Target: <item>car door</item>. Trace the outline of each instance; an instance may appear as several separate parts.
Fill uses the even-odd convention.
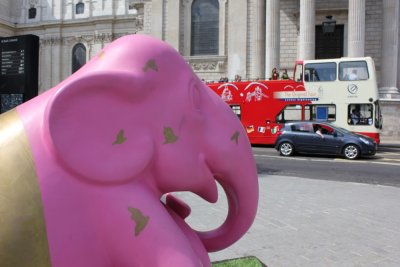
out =
[[[335,155],[340,154],[341,143],[342,143],[341,137],[337,136],[335,136],[332,134],[326,134],[324,139],[324,146],[323,146],[327,154]]]
[[[295,142],[296,150],[301,153],[312,153],[315,151],[315,147],[313,143],[314,141],[312,127],[310,123],[306,123],[302,123],[296,124],[294,129],[292,128],[293,133],[295,136]]]
[[[316,133],[315,132],[314,137],[315,153],[324,154],[329,154],[334,155],[340,153],[339,149],[340,149],[342,141],[340,137],[335,135],[334,133],[335,133],[334,129],[326,125],[322,125],[318,124],[322,127],[322,130],[323,138]],[[314,127],[318,127],[318,125],[314,125]]]

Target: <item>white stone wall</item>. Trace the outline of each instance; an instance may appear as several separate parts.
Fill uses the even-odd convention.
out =
[[[389,142],[392,141],[399,141],[400,139],[400,125],[399,121],[400,107],[400,101],[398,100],[394,100],[390,101],[389,100],[385,101],[380,101],[381,105],[383,120],[382,139]]]
[[[378,87],[380,87],[380,78],[381,64],[382,42],[382,33],[383,21],[382,17],[383,13],[382,6],[382,1],[368,0],[366,2],[366,24],[365,29],[366,27],[365,44],[365,52],[366,56],[371,56],[374,60],[376,68],[378,81]]]
[[[286,68],[290,75],[294,67],[294,63],[297,58],[298,51],[299,17],[299,8],[298,1],[288,0],[280,0],[280,7],[281,8],[280,15],[280,30],[281,28],[280,37],[280,66],[276,66],[281,69]]]
[[[0,2],[0,24],[1,22],[2,21],[10,21],[10,13],[11,11],[10,0],[3,0],[1,1]]]
[[[151,34],[152,28],[152,4],[151,2],[147,2],[144,6],[143,19],[143,27],[142,31],[137,32],[139,33],[148,34]]]
[[[247,60],[248,40],[247,38],[248,34],[248,8],[247,1],[243,0],[235,0],[233,1],[228,1],[227,20],[227,59],[228,63],[225,77],[226,76],[232,80],[237,74],[243,77],[248,77],[247,69],[248,59]]]
[[[242,77],[244,78],[257,79],[255,78],[261,79],[265,78],[265,73],[264,69],[265,61],[265,14],[266,14],[264,1],[256,0],[250,0],[247,14],[248,14],[247,37],[248,46],[247,53],[247,62],[246,67],[247,77]]]
[[[319,10],[323,9],[324,10],[333,10],[342,9],[346,9],[348,8],[349,0],[329,0],[331,1],[323,0],[316,0],[316,9]]]
[[[84,19],[95,17],[112,16],[122,16],[134,14],[134,11],[127,8],[130,3],[136,3],[140,4],[146,1],[144,0],[97,0],[98,1],[87,0],[13,0],[12,16],[11,16],[10,21],[14,23],[23,24],[54,21]],[[75,14],[75,8],[77,3],[81,2],[85,4],[84,14]],[[37,10],[37,16],[33,19],[28,19],[28,11],[30,7],[35,7]]]
[[[77,38],[84,36],[107,34],[142,33],[151,34],[169,43],[185,56],[189,56],[190,31],[185,28],[190,19],[190,14],[185,14],[190,10],[191,0],[174,1],[170,0],[51,0],[1,0],[0,5],[0,36],[9,36],[15,34],[34,33],[44,38],[67,38],[71,34]],[[264,27],[257,18],[260,14],[259,0],[224,0],[220,2],[220,11],[225,4],[223,26],[220,30],[222,34],[222,53],[219,57],[187,59],[196,65],[199,76],[207,80],[215,80],[223,76],[231,78],[236,74],[240,74],[244,78],[254,78],[263,72],[260,66],[259,58],[264,57],[265,49],[260,49],[259,40],[265,40],[265,35],[259,27]],[[290,74],[298,56],[299,0],[280,0],[280,63],[277,67],[281,69],[286,68]],[[366,0],[366,35],[365,54],[374,58],[379,78],[382,43],[382,0]],[[326,15],[333,15],[337,23],[345,25],[344,55],[347,53],[347,24],[348,0],[316,0],[316,24],[321,24]],[[79,15],[75,15],[75,5],[80,1],[85,4],[85,13]],[[37,15],[35,19],[28,19],[28,10],[33,4],[37,9]],[[127,8],[130,3],[138,4],[140,14],[133,15],[133,11]],[[88,48],[88,59],[102,46],[95,45]],[[67,58],[70,47],[61,45],[61,57]],[[65,70],[61,70],[59,77],[63,78],[69,72]],[[56,81],[57,77],[50,79]],[[18,23],[16,28],[13,23]]]
[[[100,0],[96,1],[82,0],[85,5],[84,14],[75,14],[75,6],[80,0],[18,0],[10,2],[2,0],[1,4],[0,15],[8,9],[10,16],[6,24],[0,21],[0,36],[5,36],[29,34],[34,34],[40,37],[39,60],[39,93],[46,91],[71,75],[72,65],[72,48],[78,43],[85,45],[87,53],[87,61],[97,54],[102,48],[113,40],[123,35],[151,31],[151,19],[147,18],[146,23],[146,28],[144,28],[144,16],[151,11],[150,1],[140,0]],[[28,20],[28,10],[32,5],[37,9],[36,17]],[[127,9],[129,3],[134,3],[136,10]]]
[[[9,23],[4,21],[0,20],[0,37],[4,37],[13,36],[15,35],[15,30],[12,24]]]

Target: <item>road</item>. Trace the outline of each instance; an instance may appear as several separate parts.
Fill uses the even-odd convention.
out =
[[[289,176],[317,179],[339,181],[384,185],[400,187],[400,146],[381,146],[375,156],[356,160],[347,160],[339,157],[319,156],[298,155],[291,157],[283,157],[272,147],[253,147],[253,152],[257,163],[257,167],[259,174],[265,174]]]

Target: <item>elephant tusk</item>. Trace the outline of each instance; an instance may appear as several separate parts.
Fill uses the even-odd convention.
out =
[[[190,214],[191,213],[191,209],[189,205],[188,205],[180,199],[169,193],[169,194],[166,195],[166,201],[165,205],[176,213],[183,219],[187,218]]]

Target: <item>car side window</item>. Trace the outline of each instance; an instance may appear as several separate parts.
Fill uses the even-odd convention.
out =
[[[334,131],[331,127],[323,125],[317,124],[313,124],[314,133],[315,132],[316,132],[319,126],[320,128],[321,126],[321,133],[325,135],[333,135]]]

